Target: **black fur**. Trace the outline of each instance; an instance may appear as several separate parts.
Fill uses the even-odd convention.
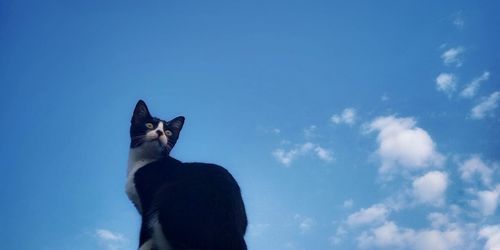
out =
[[[135,179],[137,190],[143,206],[143,221],[149,221],[157,212],[165,237],[174,249],[196,249],[229,250],[246,249],[246,245],[243,237],[246,231],[247,223],[246,215],[238,184],[227,170],[217,165],[200,163],[183,163],[171,157],[166,157],[160,160],[150,163],[136,172]],[[143,244],[148,238],[147,232],[141,239]]]

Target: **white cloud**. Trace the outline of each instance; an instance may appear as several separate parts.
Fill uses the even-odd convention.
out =
[[[334,159],[332,155],[331,151],[328,150],[318,145],[314,148],[314,152],[315,152],[317,157],[322,160],[326,162],[332,162]]]
[[[491,190],[487,190],[479,191],[476,193],[477,199],[471,202],[472,206],[477,208],[481,212],[483,216],[489,216],[494,214],[498,206],[500,193],[500,185],[496,185],[498,186],[495,189]]]
[[[485,117],[487,115],[493,115],[493,111],[498,107],[498,102],[500,98],[500,92],[496,91],[486,98],[480,103],[471,109],[471,117],[474,119],[481,119]]]
[[[300,229],[301,233],[305,233],[311,230],[311,228],[315,225],[315,221],[312,218],[298,214],[296,214],[294,215],[294,219],[297,223],[298,221],[298,228]]]
[[[335,114],[331,117],[331,121],[335,124],[339,124],[344,123],[349,125],[353,125],[355,122],[357,118],[356,109],[352,108],[345,108],[341,114],[339,114],[341,115]]]
[[[500,250],[500,224],[495,225],[487,226],[486,226],[482,228],[479,232],[479,238],[481,239],[485,239],[486,241],[484,248],[486,250]]]
[[[314,147],[314,144],[308,142],[301,145],[299,145],[292,149],[288,151],[287,151],[283,149],[277,149],[272,152],[273,156],[281,163],[286,166],[290,166],[291,163],[298,157],[302,155],[304,155],[311,151]]]
[[[449,219],[447,215],[442,213],[434,212],[432,213],[430,213],[427,217],[428,220],[431,224],[433,229],[438,229],[445,226],[449,224]]]
[[[95,231],[96,235],[104,246],[109,250],[115,250],[122,249],[125,247],[125,243],[127,240],[122,234],[110,231],[111,230],[103,229],[98,229]]]
[[[424,130],[416,126],[416,121],[412,118],[398,118],[393,116],[377,117],[368,127],[368,132],[379,131],[377,139],[379,146],[376,152],[382,161],[382,165],[379,169],[380,174],[389,172],[397,167],[402,167],[408,169],[420,169],[432,166],[441,166],[445,158],[437,152],[435,144],[429,134]]]
[[[367,232],[364,232],[357,238],[359,247],[362,248],[370,248],[374,247],[381,248],[403,248],[410,245],[413,240],[415,236],[415,232],[410,229],[402,229],[397,226],[393,221],[387,221],[382,225]]]
[[[461,179],[467,181],[472,181],[473,177],[478,176],[484,185],[490,185],[494,167],[489,167],[479,156],[475,155],[470,157],[470,158],[459,164],[459,170],[461,175]],[[493,164],[496,165],[498,164]]]
[[[449,95],[455,91],[456,87],[456,77],[454,74],[450,73],[440,73],[436,78],[436,83],[438,92],[439,91],[441,91]]]
[[[378,204],[372,205],[371,207],[367,208],[363,208],[356,212],[348,216],[347,220],[347,224],[350,226],[355,226],[359,225],[376,223],[385,221],[389,211],[385,205],[380,203]]]
[[[463,245],[463,241],[462,239],[463,235],[463,231],[459,228],[450,228],[443,231],[434,229],[423,230],[417,233],[415,238],[414,247],[417,250],[426,250],[430,249],[437,250],[446,250],[455,249],[458,247]]]
[[[422,203],[426,203],[439,206],[444,204],[444,197],[448,184],[448,176],[446,173],[438,171],[431,171],[420,177],[414,180],[412,184],[413,190],[413,194],[417,201]]]
[[[457,67],[459,67],[463,65],[463,58],[462,54],[464,53],[465,49],[462,47],[457,47],[455,48],[451,48],[444,52],[441,56],[442,59],[444,64],[450,66],[450,65],[454,65]]]
[[[387,221],[382,225],[367,232],[363,232],[358,238],[358,245],[362,248],[379,248],[383,249],[392,248],[423,250],[433,249],[434,250],[451,250],[463,246],[464,242],[463,241],[464,231],[460,228],[453,225],[448,225],[444,230],[430,229],[425,229],[417,231],[412,229],[405,228],[401,228],[391,221]]]
[[[96,235],[101,239],[109,241],[122,241],[125,239],[122,234],[112,232],[112,231],[105,229],[97,229],[96,231]]]
[[[329,239],[330,244],[333,246],[340,244],[347,234],[347,231],[341,226],[339,226],[336,231],[335,235],[331,236]]]
[[[474,97],[477,92],[478,89],[483,81],[487,81],[489,79],[490,73],[486,71],[481,76],[474,79],[464,88],[460,94],[462,97],[469,98]]]
[[[310,125],[309,127],[304,129],[303,132],[304,132],[304,136],[308,139],[314,138],[318,136],[316,133],[317,127],[316,125]]]
[[[286,166],[290,166],[298,157],[305,156],[311,154],[317,157],[321,160],[325,162],[330,162],[334,160],[331,151],[322,147],[319,145],[309,142],[299,145],[297,145],[293,148],[287,151],[287,150],[280,148],[273,151],[272,154],[280,163]]]

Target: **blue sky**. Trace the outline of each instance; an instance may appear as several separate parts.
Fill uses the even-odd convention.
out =
[[[233,173],[242,188],[250,223],[246,238],[250,249],[432,249],[499,249],[500,218],[497,207],[500,199],[500,121],[499,4],[494,1],[357,1],[343,2],[321,1],[218,1],[214,2],[170,1],[82,1],[7,1],[0,2],[0,97],[3,138],[0,148],[2,177],[0,193],[0,243],[4,249],[136,249],[140,219],[124,192],[130,116],[137,99],[144,99],[154,114],[167,120],[183,114],[187,121],[172,155],[181,160],[210,162],[223,165]]]

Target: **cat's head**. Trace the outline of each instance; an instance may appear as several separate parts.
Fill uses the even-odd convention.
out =
[[[163,155],[168,155],[174,146],[178,138],[184,123],[185,119],[184,117],[180,116],[168,121],[163,120],[152,116],[149,111],[144,101],[139,100],[135,107],[131,121],[130,133],[131,139],[130,148],[142,148],[159,153]]]

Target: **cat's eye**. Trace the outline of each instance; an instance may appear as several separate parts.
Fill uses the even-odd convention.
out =
[[[166,130],[165,133],[166,136],[172,136],[173,134],[170,130]]]
[[[155,126],[151,123],[146,123],[145,126],[149,129],[153,129],[154,127]]]

